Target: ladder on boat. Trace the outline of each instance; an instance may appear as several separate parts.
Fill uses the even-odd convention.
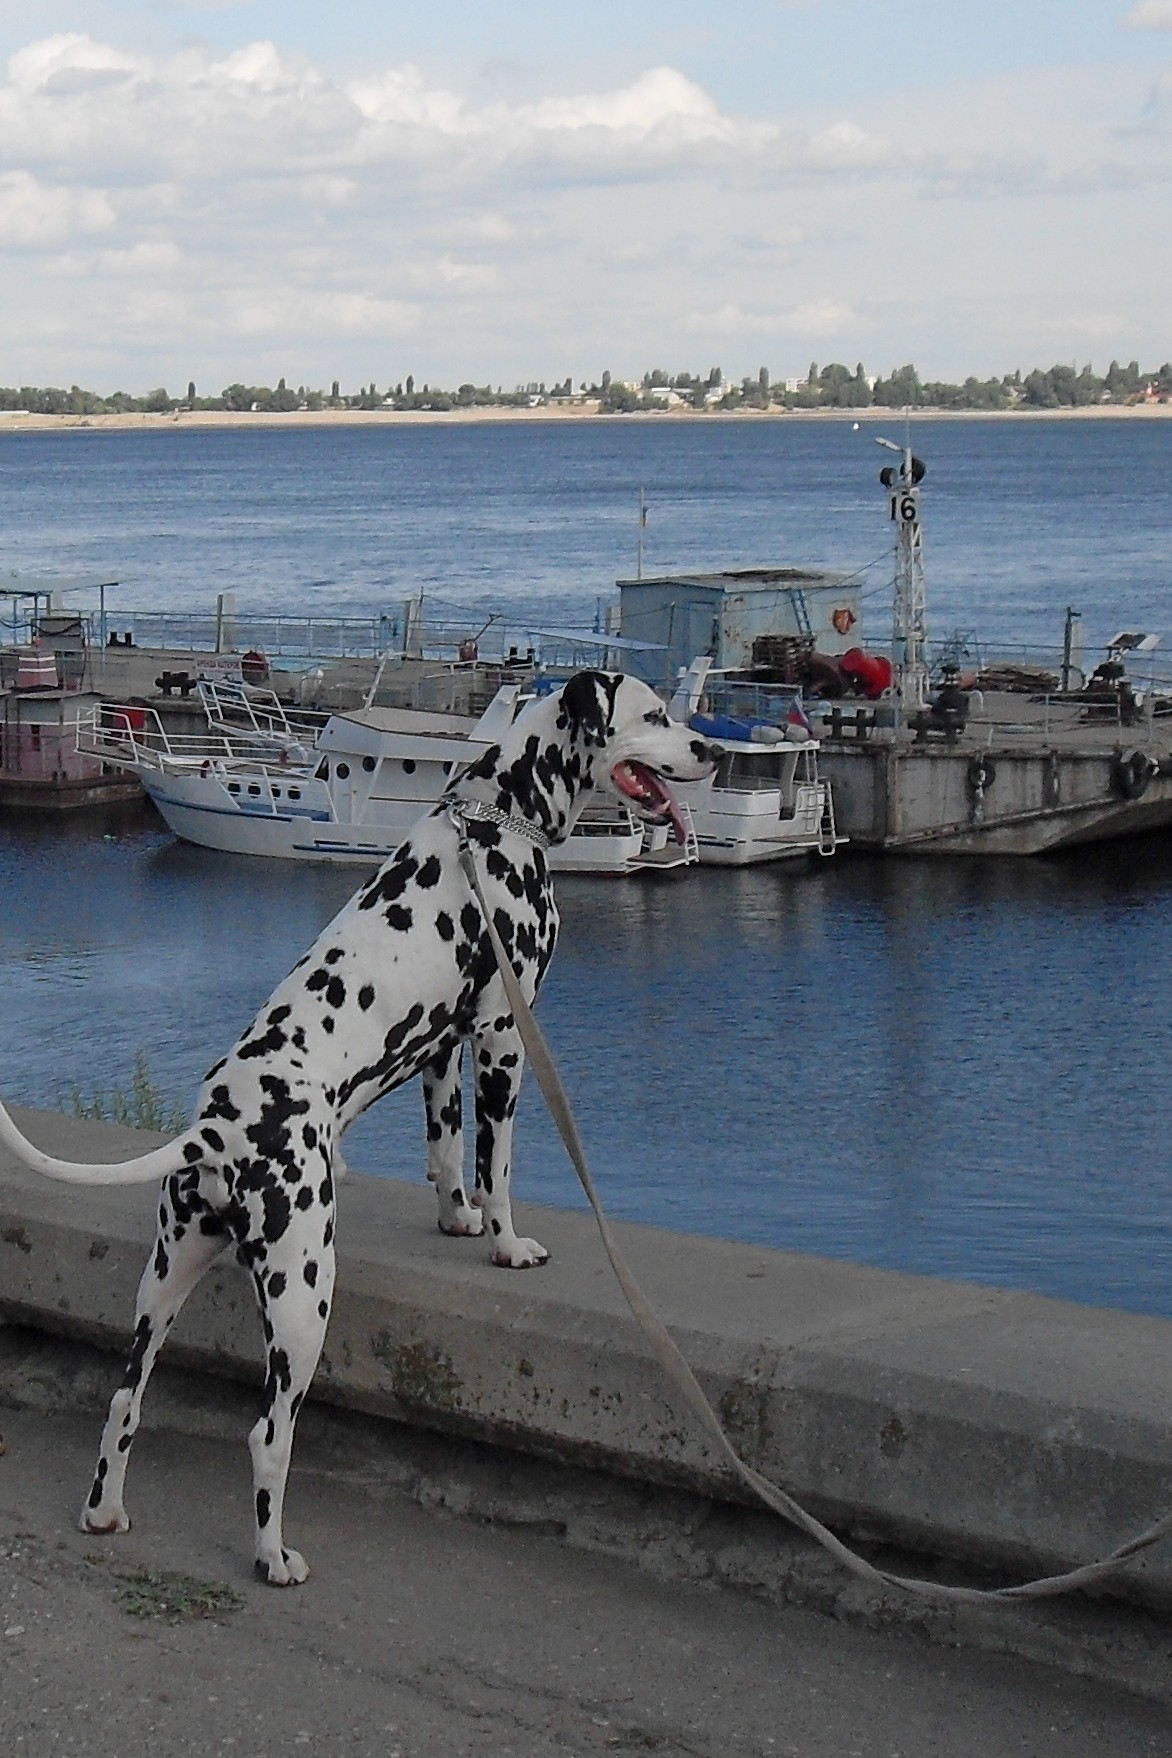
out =
[[[822,797],[817,846],[819,855],[825,857],[833,855],[841,839],[837,836],[833,798],[833,789],[828,781],[820,780],[818,784]]]
[[[686,834],[683,846],[672,839],[658,849],[646,848],[631,860],[630,866],[640,868],[661,868],[668,869],[683,865],[697,864],[699,860],[698,840],[690,807],[682,802],[680,808]]]

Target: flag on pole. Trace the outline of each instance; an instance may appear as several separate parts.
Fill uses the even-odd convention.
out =
[[[795,697],[791,703],[786,718],[786,727],[793,727],[803,730],[807,736],[812,735],[812,726],[802,704],[800,697]]]

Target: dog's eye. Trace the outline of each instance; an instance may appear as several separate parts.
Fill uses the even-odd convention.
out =
[[[666,727],[670,726],[670,721],[665,709],[650,710],[643,716],[646,723]]]

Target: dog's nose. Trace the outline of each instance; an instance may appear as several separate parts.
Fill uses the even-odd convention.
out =
[[[709,764],[714,767],[718,764],[723,754],[721,748],[706,741],[697,739],[691,742],[691,751],[697,762]]]

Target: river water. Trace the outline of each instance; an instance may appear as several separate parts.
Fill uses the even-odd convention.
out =
[[[1172,1176],[1167,1155],[1172,944],[1172,839],[1156,839],[1037,861],[860,859],[612,883],[560,880],[563,937],[540,1007],[614,1216],[910,1270],[1172,1315]],[[445,607],[583,624],[633,564],[639,486],[650,502],[646,570],[795,561],[869,570],[868,626],[877,641],[887,626],[891,567],[873,429],[819,423],[593,422],[570,425],[0,436],[6,539],[2,567],[116,574],[132,608],[207,608],[216,591],[235,589],[239,607],[372,615],[420,589]],[[146,816],[63,826],[0,816],[5,1007],[0,1023],[0,1089],[11,1098],[46,1104],[129,1082],[135,1052],[145,1050],[156,1083],[182,1101],[353,886],[355,876],[185,849]],[[1169,607],[1172,422],[927,423],[912,438],[930,465],[924,496],[932,631],[973,628],[995,641],[1057,643],[1066,604],[1081,609],[1091,650],[1119,626],[1161,630]],[[415,1178],[423,1164],[420,1099],[412,1090],[389,1098],[352,1131],[347,1156],[361,1168]],[[517,1181],[520,1200],[576,1206],[576,1181],[531,1089],[519,1115]]]

